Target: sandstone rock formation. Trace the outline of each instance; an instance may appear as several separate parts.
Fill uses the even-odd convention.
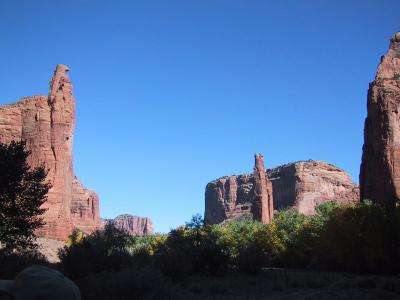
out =
[[[209,183],[206,188],[205,195],[205,218],[206,222],[212,224],[219,223],[227,219],[236,219],[244,216],[248,216],[268,224],[273,215],[273,196],[272,185],[266,176],[264,165],[263,156],[259,154],[255,154],[255,161],[254,174],[250,175],[249,174],[234,176],[225,176]]]
[[[58,65],[50,82],[50,91],[48,96],[40,96],[26,97],[14,104],[0,106],[0,142],[7,143],[13,140],[25,140],[28,148],[31,152],[28,163],[33,167],[44,165],[49,170],[47,179],[51,182],[52,186],[48,194],[48,198],[43,207],[48,209],[43,216],[46,223],[45,227],[38,231],[38,235],[61,240],[65,240],[75,226],[86,232],[92,228],[96,228],[100,222],[98,211],[98,198],[93,192],[88,191],[74,179],[72,157],[73,134],[75,123],[75,102],[72,92],[72,86],[68,75],[69,67],[62,65]],[[87,200],[86,209],[83,202]]]
[[[293,163],[283,165],[266,171],[266,174],[272,184],[273,190],[273,202],[276,209],[294,206],[301,212],[307,214],[313,214],[315,206],[323,202],[330,201],[337,201],[343,203],[354,203],[359,201],[359,190],[357,185],[353,183],[349,175],[343,170],[322,161],[314,161],[310,160]],[[254,202],[255,176],[252,174],[244,174],[242,175],[226,176],[213,181],[207,184],[205,195],[205,217],[206,221],[213,224],[222,222],[227,219],[232,219],[239,218],[245,215],[254,216],[251,212],[251,207]]]
[[[359,202],[359,187],[352,181],[350,176],[343,170],[335,166],[322,161],[317,161],[310,160],[287,164],[271,169],[267,170],[267,175],[271,181],[273,186],[275,207],[279,209],[291,206],[295,207],[302,213],[309,215],[315,213],[315,207],[323,202],[334,201],[341,203],[355,203]]]
[[[98,196],[95,192],[88,189],[83,186],[75,176],[73,183],[71,211],[72,224],[77,228],[83,232],[88,234],[101,227],[101,222],[99,210],[99,200]]]
[[[254,218],[261,220],[262,223],[269,223],[273,216],[273,189],[272,184],[267,177],[265,173],[264,160],[263,156],[260,154],[255,154],[254,180],[254,199],[253,214]]]
[[[140,217],[127,214],[123,214],[116,217],[115,219],[111,220],[105,220],[111,222],[118,228],[122,229],[126,231],[132,235],[140,236],[144,236],[153,234],[153,227],[151,219],[150,219],[146,217]]]
[[[369,86],[367,108],[368,112],[364,128],[364,141],[362,161],[360,171],[360,192],[361,200],[365,199],[369,199],[375,202],[386,203],[393,205],[400,199],[400,113],[400,31],[391,37],[389,49],[386,55],[382,57],[375,79]]]

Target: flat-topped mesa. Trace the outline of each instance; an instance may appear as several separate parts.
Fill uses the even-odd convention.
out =
[[[138,236],[145,236],[153,234],[153,227],[151,219],[146,217],[140,217],[128,214],[118,215],[115,219],[110,220],[106,220],[114,224],[118,228],[124,230],[131,235]]]
[[[276,208],[280,209],[288,207],[294,207],[300,212],[307,215],[311,215],[315,213],[315,207],[324,202],[333,201],[344,204],[359,203],[359,188],[352,180],[349,174],[342,169],[320,160],[306,160],[282,165],[266,171],[268,177],[272,182],[274,193],[274,203]]]
[[[100,221],[98,214],[98,199],[92,192],[88,191],[74,179],[72,156],[73,136],[75,124],[75,102],[72,92],[72,86],[68,74],[69,68],[64,65],[58,65],[50,82],[50,90],[48,96],[25,97],[14,104],[0,106],[0,142],[7,143],[13,140],[26,140],[27,149],[32,152],[28,159],[28,164],[32,167],[45,166],[49,171],[47,177],[52,186],[47,196],[47,200],[42,207],[47,209],[43,216],[46,225],[37,231],[37,235],[55,239],[65,240],[71,232],[74,226],[86,232],[99,227]]]
[[[360,194],[361,200],[369,199],[375,202],[388,204],[393,206],[400,198],[400,116],[399,112],[400,100],[400,31],[391,36],[389,49],[386,55],[382,57],[381,62],[378,68],[375,80],[370,84],[368,92],[367,109],[367,117],[365,121],[364,132],[364,140],[362,160],[360,170]]]
[[[262,154],[256,154],[255,156],[254,179],[255,179],[254,196],[254,206],[253,215],[255,219],[259,220],[263,223],[269,223],[273,216],[273,191],[272,184],[267,177],[265,173],[264,160]]]
[[[273,216],[273,197],[272,184],[266,176],[265,172],[263,156],[260,154],[255,154],[255,160],[254,173],[251,175],[248,174],[235,176],[228,176],[220,178],[207,184],[205,192],[205,221],[210,224],[220,223],[228,219],[239,219],[245,217],[249,217],[264,223],[269,223]]]
[[[315,207],[321,203],[328,201],[334,201],[342,203],[355,203],[359,202],[359,190],[357,185],[353,182],[348,174],[343,170],[325,162],[309,160],[282,165],[275,168],[265,170],[266,178],[272,184],[273,196],[273,203],[271,196],[270,215],[271,217],[273,208],[280,209],[288,207],[294,207],[300,212],[309,215],[315,213]],[[206,222],[213,224],[222,222],[226,220],[240,218],[244,216],[249,216],[261,221],[261,219],[256,217],[252,212],[251,208],[254,204],[255,196],[261,192],[254,192],[257,188],[257,180],[262,176],[257,172],[263,168],[261,160],[257,169],[254,174],[247,174],[222,177],[207,184],[205,195],[205,216]]]

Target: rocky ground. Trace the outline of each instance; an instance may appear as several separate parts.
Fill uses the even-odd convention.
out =
[[[65,242],[46,238],[40,237],[42,238],[37,238],[37,243],[39,246],[39,251],[47,258],[49,262],[54,263],[58,262],[59,261],[57,253],[58,253],[58,249],[59,249],[65,246],[66,244]]]
[[[312,271],[275,269],[273,270],[266,270],[263,274],[253,275],[232,274],[218,277],[197,276],[188,278],[182,285],[183,290],[187,291],[187,297],[191,299],[258,299],[319,299],[317,300],[327,299],[400,299],[400,276],[371,276],[337,273],[329,273]]]

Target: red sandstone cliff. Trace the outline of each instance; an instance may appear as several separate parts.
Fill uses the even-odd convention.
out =
[[[28,149],[31,153],[28,163],[33,167],[44,165],[49,170],[48,179],[53,185],[48,194],[48,199],[43,206],[48,209],[43,216],[46,223],[45,227],[38,231],[38,235],[61,240],[65,240],[75,226],[86,232],[98,227],[100,223],[98,211],[98,199],[93,192],[88,191],[74,179],[72,156],[73,135],[75,123],[75,102],[72,92],[72,86],[68,75],[69,67],[62,65],[58,65],[50,82],[50,91],[48,96],[40,96],[26,97],[14,104],[0,106],[0,142],[7,143],[13,140],[26,140]],[[89,201],[86,208],[83,201]]]
[[[272,184],[273,190],[273,205],[277,209],[293,206],[297,208],[300,212],[307,214],[313,214],[315,206],[323,202],[330,201],[337,201],[343,203],[355,203],[359,201],[359,191],[358,187],[344,170],[322,161],[304,161],[300,162],[292,163],[266,170],[266,174]],[[205,218],[208,223],[219,223],[225,220],[239,218],[247,215],[261,221],[260,218],[251,213],[251,208],[254,202],[254,191],[256,184],[255,175],[251,174],[245,174],[241,175],[226,176],[213,181],[207,184],[205,194]]]
[[[223,177],[209,183],[206,188],[205,195],[205,219],[207,223],[219,223],[227,219],[235,219],[247,216],[259,220],[264,223],[269,223],[273,215],[273,189],[272,184],[268,179],[265,172],[263,156],[259,154],[255,154],[255,161],[254,174],[250,175],[249,174],[234,176],[229,176]]]
[[[391,37],[389,49],[387,53],[381,60],[375,79],[369,86],[367,108],[368,112],[364,128],[364,142],[362,160],[360,170],[360,192],[361,200],[366,199],[381,203],[388,203],[393,206],[400,198],[400,116],[399,112],[400,98],[400,31]]]
[[[153,234],[153,227],[151,219],[144,217],[140,217],[127,214],[117,216],[115,219],[109,220],[104,220],[104,222],[109,222],[113,223],[116,227],[124,230],[128,232],[129,234],[137,236],[145,236]]]

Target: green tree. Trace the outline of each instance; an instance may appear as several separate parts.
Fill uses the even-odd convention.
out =
[[[4,144],[0,143],[0,242],[2,246],[2,250],[9,253],[15,250],[25,250],[35,248],[35,230],[41,227],[45,224],[41,216],[46,210],[40,207],[47,199],[47,193],[51,186],[50,183],[45,182],[47,173],[43,166],[31,169],[27,162],[30,151],[26,150],[24,141],[18,142],[13,141],[9,144]]]

